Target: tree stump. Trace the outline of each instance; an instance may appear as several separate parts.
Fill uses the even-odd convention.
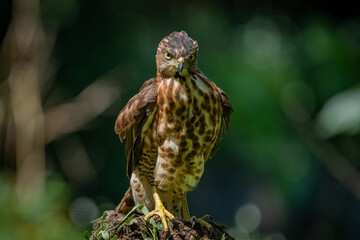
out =
[[[235,239],[223,230],[225,228],[213,222],[209,222],[213,228],[211,232],[207,230],[207,228],[197,223],[193,227],[191,222],[176,218],[174,222],[168,221],[170,230],[168,234],[163,230],[160,217],[156,216],[151,219],[150,222],[146,222],[143,217],[135,213],[124,215],[111,210],[104,212],[103,216],[93,221],[93,228],[92,232],[86,232],[85,237],[90,240],[116,240],[123,239],[130,240],[141,239],[150,240],[155,239],[163,240],[161,239],[188,240],[208,240],[212,239],[221,240],[232,240]]]

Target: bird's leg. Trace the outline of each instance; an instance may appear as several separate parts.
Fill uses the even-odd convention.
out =
[[[172,222],[174,220],[175,216],[166,209],[165,208],[160,198],[160,197],[155,188],[154,187],[153,195],[155,202],[155,209],[146,215],[144,218],[147,222],[152,216],[156,215],[160,216],[165,231],[168,232],[169,229],[166,219],[167,216]]]
[[[196,224],[194,223],[198,223],[203,226],[207,228],[207,230],[211,233],[213,229],[212,225],[207,222],[207,221],[211,220],[211,217],[207,215],[203,217],[198,219],[194,216],[190,217],[186,195],[187,194],[185,194],[182,199],[182,206],[183,218],[184,220],[192,222],[192,227]]]
[[[190,214],[187,201],[186,194],[184,194],[182,201],[182,205],[183,219],[187,221],[191,221],[192,217],[190,217]]]

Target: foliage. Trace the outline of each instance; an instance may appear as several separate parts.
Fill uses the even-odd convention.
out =
[[[68,218],[67,206],[69,203],[69,189],[63,181],[57,178],[50,178],[47,182],[45,192],[41,195],[34,194],[32,195],[21,195],[17,196],[11,183],[6,177],[0,174],[0,210],[1,214],[0,221],[0,234],[2,239],[32,239],[36,240],[49,239],[82,239],[82,229],[74,226]]]
[[[176,218],[171,221],[169,221],[170,231],[166,233],[163,228],[160,217],[151,218],[150,223],[145,221],[143,216],[133,213],[136,208],[140,208],[143,214],[147,214],[150,212],[142,205],[137,205],[130,213],[126,215],[118,213],[113,210],[105,211],[102,217],[94,221],[93,229],[92,232],[85,232],[85,237],[90,240],[121,239],[138,239],[151,240],[168,239],[169,237],[175,240],[188,239],[200,239],[202,240],[215,239],[234,240],[231,236],[224,231],[222,227],[213,222],[209,222],[213,228],[210,232],[205,226],[196,223],[193,227],[191,222]]]
[[[137,214],[135,213],[136,209],[140,209],[144,215],[147,215],[149,212],[147,208],[143,205],[137,205],[127,214],[121,218],[121,220],[113,222],[108,218],[114,213],[111,211],[105,211],[101,217],[95,220],[95,224],[101,224],[95,228],[91,234],[87,231],[84,236],[88,239],[107,240],[110,238],[109,232],[116,232],[114,233],[120,232],[124,226],[128,224],[133,224],[140,220],[133,220]],[[141,234],[144,240],[152,239],[154,240],[158,240],[158,231],[163,229],[163,225],[156,223],[152,217],[150,220],[151,227],[142,217],[141,219],[149,231],[141,232]],[[117,235],[115,233],[112,237],[112,239],[117,239]]]

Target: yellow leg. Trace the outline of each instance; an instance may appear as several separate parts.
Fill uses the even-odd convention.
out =
[[[156,191],[156,189],[154,189],[153,198],[154,196],[155,204],[155,209],[145,216],[144,218],[147,222],[152,216],[156,215],[160,216],[165,231],[168,232],[169,229],[166,219],[167,216],[172,222],[174,218],[175,218],[173,214],[171,213],[166,209],[165,208],[160,198],[160,197]]]
[[[190,216],[188,205],[186,196],[185,194],[182,200],[182,205],[183,219],[187,221],[190,221],[192,218]]]
[[[190,215],[187,200],[186,196],[185,194],[182,200],[182,205],[183,219],[187,221],[193,222],[193,225],[195,222],[207,228],[207,230],[211,232],[212,230],[212,225],[208,223],[205,219],[208,219],[207,215],[202,218],[196,219],[194,216],[190,217]]]

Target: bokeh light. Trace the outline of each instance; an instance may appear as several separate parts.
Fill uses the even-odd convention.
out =
[[[257,229],[260,223],[261,219],[261,213],[259,209],[255,204],[250,203],[242,206],[236,211],[235,216],[235,222],[238,228],[242,228],[244,229],[249,233],[250,233]]]
[[[90,222],[96,218],[98,216],[99,212],[98,208],[96,204],[92,199],[85,197],[78,197],[80,198],[76,198],[70,205],[69,208],[69,212],[71,219],[76,225],[83,226],[88,226]]]

